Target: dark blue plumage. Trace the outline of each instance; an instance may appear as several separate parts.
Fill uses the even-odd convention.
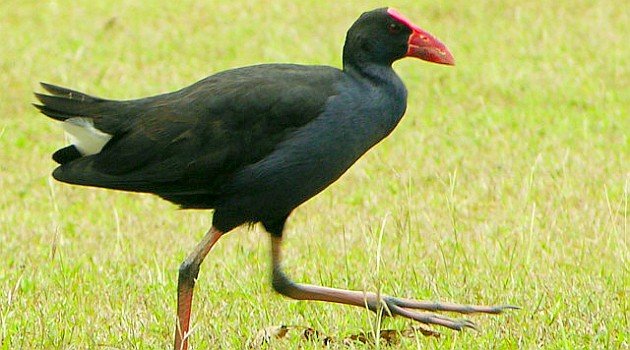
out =
[[[43,114],[60,121],[73,138],[73,144],[54,152],[53,159],[60,164],[53,172],[54,179],[67,183],[129,191],[154,193],[185,208],[214,209],[213,226],[180,267],[178,283],[178,319],[174,349],[186,349],[193,289],[202,261],[221,236],[241,224],[261,222],[272,237],[272,285],[279,293],[295,299],[328,301],[376,309],[384,304],[388,313],[457,330],[475,326],[469,321],[416,312],[407,309],[439,311],[501,313],[506,307],[492,307],[429,303],[368,293],[293,283],[281,270],[280,244],[286,219],[295,208],[333,183],[367,151],[391,133],[406,111],[407,90],[390,65],[402,57],[415,57],[432,62],[452,65],[455,61],[446,46],[389,7],[364,13],[348,31],[343,52],[343,69],[329,67],[280,64],[257,65],[220,72],[178,91],[140,99],[124,101],[107,100],[48,84],[41,85],[51,95],[35,94],[42,104],[35,105]]]
[[[99,153],[84,156],[68,150],[57,153],[62,163],[52,174],[62,182],[123,190],[154,193],[185,208],[215,209],[214,226],[225,232],[244,223],[284,219],[294,208],[318,193],[337,179],[364,153],[390,133],[403,115],[406,107],[406,88],[391,67],[393,61],[405,56],[410,29],[402,25],[396,33],[387,31],[387,23],[397,23],[382,9],[363,15],[349,31],[344,49],[343,70],[330,67],[275,64],[246,67],[218,73],[176,92],[131,101],[110,101],[47,85],[43,87],[56,96],[37,95],[43,103],[42,112],[58,119],[80,116],[91,119],[96,129],[112,136]]]
[[[334,84],[335,94],[330,96],[325,104],[322,112],[308,124],[297,130],[276,146],[273,152],[259,162],[249,165],[238,171],[228,184],[226,190],[236,195],[227,196],[225,201],[219,201],[214,221],[215,227],[228,229],[241,223],[236,213],[246,213],[246,221],[258,221],[273,220],[285,217],[297,206],[321,191],[336,180],[362,155],[391,132],[401,119],[406,107],[406,91],[402,83],[391,69],[382,72],[387,84],[381,81],[376,89],[373,80],[344,74]],[[228,214],[224,216],[221,209],[225,209]]]

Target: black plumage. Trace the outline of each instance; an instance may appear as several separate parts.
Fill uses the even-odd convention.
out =
[[[179,91],[135,100],[117,101],[103,99],[49,84],[41,85],[51,95],[35,94],[41,103],[36,106],[42,113],[80,132],[92,144],[104,143],[91,152],[79,142],[56,151],[52,158],[60,164],[53,172],[54,179],[67,183],[129,191],[153,193],[184,208],[214,209],[213,227],[182,265],[178,287],[178,333],[175,348],[185,348],[193,286],[202,260],[221,235],[244,223],[261,222],[273,237],[273,286],[282,294],[299,299],[324,300],[376,308],[376,296],[359,296],[354,292],[292,283],[280,270],[279,244],[285,222],[291,211],[338,179],[357,159],[391,132],[402,118],[406,108],[407,90],[390,65],[396,60],[408,56],[444,64],[453,64],[452,57],[444,45],[392,9],[383,8],[364,13],[348,31],[343,53],[343,69],[329,67],[285,64],[267,64],[234,69],[215,74]],[[458,329],[473,326],[467,321],[426,318],[421,314],[407,315],[395,307],[424,308],[418,302],[388,297],[388,305],[392,314]],[[501,312],[501,308],[471,310],[482,312]]]

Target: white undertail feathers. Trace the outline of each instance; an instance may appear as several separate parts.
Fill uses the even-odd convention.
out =
[[[82,155],[85,156],[99,153],[105,145],[112,137],[112,135],[103,132],[95,128],[92,118],[74,117],[65,120],[62,124],[65,131],[68,135],[71,143],[75,146]]]

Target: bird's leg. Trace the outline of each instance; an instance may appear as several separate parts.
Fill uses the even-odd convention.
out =
[[[188,335],[192,301],[194,285],[199,272],[200,266],[207,254],[218,240],[224,233],[212,227],[194,249],[187,257],[180,266],[178,280],[177,313],[178,319],[175,332],[175,339],[174,350],[186,350],[188,346]]]
[[[332,302],[368,308],[373,311],[377,311],[380,305],[384,308],[386,315],[395,316],[400,316],[418,321],[427,324],[439,325],[456,330],[461,330],[465,328],[476,328],[473,322],[463,319],[455,319],[431,313],[412,311],[408,309],[431,311],[446,311],[466,314],[473,313],[483,313],[498,314],[507,309],[518,309],[513,306],[478,306],[443,303],[426,302],[388,296],[378,296],[374,293],[339,289],[305,284],[294,283],[284,274],[281,268],[281,244],[282,238],[272,235],[272,262],[273,266],[272,285],[276,291],[290,298],[301,300],[312,300]]]

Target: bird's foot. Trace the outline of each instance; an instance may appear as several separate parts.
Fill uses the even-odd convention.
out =
[[[399,316],[411,319],[425,324],[442,326],[459,331],[465,328],[476,329],[476,324],[469,320],[453,318],[428,312],[419,312],[410,310],[419,310],[437,312],[441,311],[458,313],[463,314],[482,313],[491,314],[499,314],[510,309],[520,309],[519,307],[510,305],[490,306],[465,305],[448,303],[430,302],[384,296],[381,300],[382,306],[386,315],[393,316]]]

